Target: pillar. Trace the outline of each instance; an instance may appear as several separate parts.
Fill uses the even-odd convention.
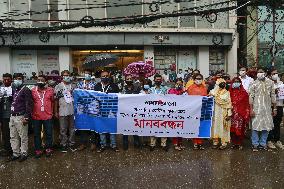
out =
[[[209,76],[209,47],[207,46],[199,46],[197,56],[198,68],[200,71],[200,72],[204,77],[205,78]]]
[[[73,71],[72,68],[72,55],[71,51],[69,47],[59,47],[59,68],[61,73],[64,70],[68,70],[72,72]]]

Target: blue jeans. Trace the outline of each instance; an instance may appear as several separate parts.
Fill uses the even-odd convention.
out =
[[[110,141],[111,145],[110,143],[111,148],[115,148],[116,146],[116,135],[114,134],[110,134]],[[107,146],[106,141],[106,134],[100,134],[100,141],[101,147],[106,147]]]
[[[52,120],[51,119],[49,120],[33,120],[34,138],[35,151],[36,150],[41,150],[42,148],[42,138],[41,140],[42,125],[44,128],[44,132],[46,139],[45,144],[45,148],[47,149],[52,147],[53,138],[52,134],[53,130],[52,124]]]
[[[252,137],[251,135],[252,145],[255,146],[259,146],[259,145],[263,147],[266,147],[267,143],[267,139],[268,135],[269,132],[265,130],[261,131],[252,130]],[[259,136],[260,133],[260,138]]]

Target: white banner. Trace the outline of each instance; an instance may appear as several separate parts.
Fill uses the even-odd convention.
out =
[[[118,95],[118,108],[119,106],[117,117],[117,132],[129,135],[175,137],[194,138],[199,138],[199,133],[201,113],[202,101],[203,97],[199,96],[192,96],[160,95],[154,95]]]

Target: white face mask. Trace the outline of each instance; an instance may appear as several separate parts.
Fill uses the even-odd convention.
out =
[[[201,85],[202,84],[202,80],[195,80],[195,84],[197,85]]]
[[[272,74],[272,80],[277,81],[279,80],[279,78],[278,74],[274,74],[273,76]]]
[[[265,73],[257,73],[257,77],[260,81],[261,80],[265,78]]]
[[[239,72],[240,76],[245,76],[246,75],[246,71],[241,71]]]

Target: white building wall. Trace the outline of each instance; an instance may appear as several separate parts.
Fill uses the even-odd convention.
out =
[[[0,80],[2,79],[2,75],[5,73],[11,73],[11,61],[12,63],[11,59],[10,48],[4,47],[6,48],[0,48]]]

